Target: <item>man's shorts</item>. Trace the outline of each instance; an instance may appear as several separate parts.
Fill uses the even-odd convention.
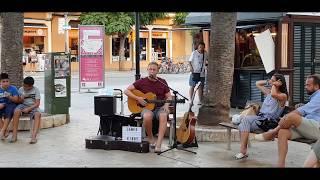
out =
[[[196,85],[199,81],[193,81],[192,77],[192,73],[191,72],[189,79],[189,86],[195,87]],[[205,81],[205,77],[200,77],[200,80],[202,84],[201,85],[203,88]]]
[[[153,114],[152,126],[152,130],[153,134],[157,134],[158,133],[159,125],[159,117],[161,112],[165,112],[161,107],[157,107],[154,111],[151,111],[147,109],[143,109],[141,113],[141,117],[143,118],[144,113],[148,112],[152,112]]]
[[[14,111],[17,105],[13,103],[8,103],[10,104],[5,104],[5,107],[4,108],[0,110],[0,115],[1,119],[3,116],[4,118],[9,120],[10,122],[13,116],[14,112]]]
[[[313,151],[314,151],[318,161],[320,161],[320,138],[312,147]]]
[[[318,140],[320,137],[320,124],[318,121],[310,119],[307,119],[303,117],[302,120],[301,124],[296,128],[292,128],[290,129],[291,133],[291,139],[304,138],[314,140]]]
[[[40,109],[39,108],[35,108],[31,110],[28,114],[30,114],[30,120],[33,120],[36,112],[40,112]],[[15,109],[23,110],[24,109],[29,107],[23,104],[19,104]],[[21,114],[23,114],[22,112]]]

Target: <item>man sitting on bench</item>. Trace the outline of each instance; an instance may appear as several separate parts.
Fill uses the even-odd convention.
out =
[[[240,142],[241,144],[240,149],[240,153],[236,154],[235,157],[236,159],[240,159],[248,157],[247,152],[249,133],[256,131],[260,129],[257,122],[266,120],[270,119],[271,120],[277,120],[280,116],[284,110],[286,101],[287,101],[288,95],[285,78],[282,74],[274,74],[270,80],[261,80],[256,82],[257,87],[266,97],[258,114],[259,115],[248,115],[242,118],[238,128],[240,132]],[[272,85],[271,89],[265,86],[268,84]]]
[[[317,140],[320,136],[320,75],[315,74],[307,77],[305,86],[307,94],[310,95],[310,101],[306,104],[300,107],[286,115],[280,120],[278,127],[272,130],[257,136],[256,135],[256,139],[266,140],[264,141],[270,140],[277,136],[278,136],[278,155],[279,153],[278,162],[278,167],[285,167],[285,162],[286,156],[288,149],[288,140],[292,139],[291,140],[299,138],[304,138],[313,140]]]

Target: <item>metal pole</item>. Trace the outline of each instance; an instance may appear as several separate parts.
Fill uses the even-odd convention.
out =
[[[67,18],[67,14],[69,13],[65,12],[64,14],[65,24],[65,52],[67,55],[68,51],[68,35],[67,32],[68,34],[67,24],[68,26]]]
[[[137,12],[135,12],[135,22],[136,38],[136,72],[135,79],[138,80],[139,80],[141,76],[140,73],[140,39],[139,34],[140,26],[140,22],[139,13]]]

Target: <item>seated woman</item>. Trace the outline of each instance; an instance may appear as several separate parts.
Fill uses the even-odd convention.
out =
[[[259,115],[250,115],[243,117],[239,125],[240,139],[241,146],[240,147],[240,153],[236,154],[235,157],[236,159],[240,159],[248,157],[247,152],[249,133],[260,129],[258,125],[258,121],[270,119],[275,120],[279,118],[285,108],[285,104],[288,98],[288,94],[287,90],[286,83],[284,76],[276,73],[272,76],[271,80],[261,80],[256,82],[257,87],[266,97],[258,114]],[[271,85],[271,89],[265,86],[269,84]]]

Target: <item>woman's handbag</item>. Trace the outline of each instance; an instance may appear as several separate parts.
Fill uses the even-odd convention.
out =
[[[263,119],[256,121],[257,126],[265,132],[270,131],[268,130],[273,129],[277,127],[278,126],[278,122],[277,120],[269,119],[270,118],[267,118]]]

